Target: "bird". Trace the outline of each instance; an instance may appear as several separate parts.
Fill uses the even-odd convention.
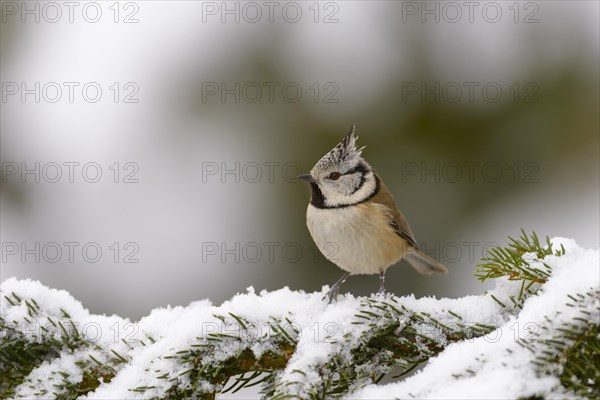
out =
[[[311,195],[306,214],[307,227],[316,245],[327,259],[345,271],[342,277],[334,283],[322,300],[328,299],[330,303],[336,301],[340,287],[350,275],[371,274],[379,274],[379,293],[385,294],[385,273],[390,266],[404,259],[420,274],[429,275],[436,273],[444,274],[448,272],[445,266],[423,252],[419,247],[406,217],[398,210],[393,196],[380,177],[362,156],[363,147],[357,147],[357,138],[354,123],[343,140],[317,162],[308,174],[298,175],[298,179],[306,182],[310,185]]]

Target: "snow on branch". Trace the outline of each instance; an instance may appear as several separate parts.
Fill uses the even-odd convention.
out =
[[[50,289],[35,281],[11,279],[2,282],[0,322],[0,398],[115,399],[140,398],[167,399],[213,399],[220,393],[236,391],[249,386],[259,386],[263,397],[271,399],[388,398],[510,398],[575,396],[593,398],[600,396],[600,348],[599,251],[582,249],[570,239],[555,238],[541,243],[536,235],[523,232],[519,239],[511,239],[508,246],[494,248],[476,269],[478,279],[494,279],[497,287],[486,294],[455,299],[387,295],[355,298],[347,293],[331,306],[320,299],[328,288],[317,294],[285,289],[257,293],[251,288],[218,306],[205,299],[186,306],[156,309],[136,323],[116,316],[92,315],[65,291]],[[394,375],[392,384],[378,384],[385,375]]]

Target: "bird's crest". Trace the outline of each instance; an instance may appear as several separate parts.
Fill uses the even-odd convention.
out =
[[[323,170],[327,170],[334,166],[339,166],[345,164],[354,164],[359,157],[360,159],[362,151],[365,147],[358,148],[356,143],[358,138],[355,133],[355,127],[353,124],[349,131],[342,141],[338,143],[335,147],[321,158],[314,167],[314,170],[320,171]]]

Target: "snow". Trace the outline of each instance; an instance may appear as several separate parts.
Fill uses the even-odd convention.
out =
[[[351,328],[350,323],[358,305],[358,300],[351,298],[328,307],[321,299],[322,293],[307,294],[303,292],[294,292],[284,288],[270,293],[265,291],[257,295],[251,287],[247,293],[237,295],[220,306],[215,306],[207,301],[194,302],[187,307],[177,307],[169,309],[158,309],[139,321],[140,330],[152,334],[159,338],[152,346],[137,348],[131,351],[132,362],[121,371],[111,382],[104,385],[88,396],[89,399],[113,399],[132,398],[129,388],[144,386],[157,386],[144,393],[143,397],[161,396],[169,388],[167,379],[162,387],[154,376],[147,373],[147,368],[168,372],[170,377],[176,377],[188,367],[177,364],[175,359],[165,359],[160,357],[190,348],[191,344],[198,342],[197,337],[204,337],[211,333],[223,333],[227,334],[240,333],[238,324],[228,325],[214,316],[217,315],[226,316],[231,313],[255,324],[255,329],[241,336],[247,338],[247,343],[252,343],[255,338],[264,335],[273,335],[269,322],[275,320],[283,321],[283,326],[289,334],[293,334],[292,326],[302,328],[297,354],[301,354],[302,366],[321,360],[329,354],[328,348],[329,344],[324,342],[329,328],[333,326],[337,336]],[[238,348],[233,344],[229,344],[213,355],[213,360],[222,360],[236,354]],[[259,346],[253,346],[257,357],[267,349]],[[340,324],[344,327],[340,329],[330,324]],[[303,340],[309,343],[305,346]]]
[[[257,358],[275,345],[269,338],[282,337],[274,327],[278,324],[297,343],[295,352],[277,379],[286,382],[296,382],[286,387],[289,394],[304,398],[319,381],[319,368],[333,353],[351,362],[350,349],[357,344],[370,328],[368,324],[354,324],[367,298],[341,294],[337,303],[329,305],[321,299],[328,288],[316,293],[282,289],[257,293],[251,287],[220,305],[215,305],[208,300],[200,300],[185,306],[158,308],[136,323],[116,316],[92,315],[76,300],[65,291],[46,288],[37,281],[9,279],[2,283],[1,317],[16,324],[30,342],[42,343],[48,338],[41,334],[39,326],[49,327],[51,334],[60,337],[61,331],[49,324],[48,318],[67,321],[60,308],[67,312],[87,341],[85,346],[76,350],[62,349],[60,357],[40,364],[16,390],[18,396],[28,398],[52,398],[60,393],[53,384],[59,381],[73,384],[83,379],[76,362],[90,360],[89,355],[115,368],[116,376],[82,398],[91,399],[121,399],[162,397],[172,384],[169,379],[178,378],[184,386],[188,381],[184,371],[190,367],[175,358],[166,357],[191,348],[217,332],[232,335],[241,339],[224,341],[204,364],[216,363],[250,347]],[[566,306],[568,296],[599,288],[599,251],[583,249],[570,239],[553,238],[555,249],[562,243],[566,250],[564,256],[549,256],[542,260],[553,268],[553,273],[537,294],[526,299],[520,312],[502,306],[492,299],[491,294],[506,305],[511,304],[510,297],[519,295],[520,283],[501,278],[496,280],[496,288],[487,294],[456,299],[416,298],[412,295],[384,298],[415,312],[425,312],[449,327],[457,327],[457,319],[446,312],[450,310],[461,316],[465,325],[480,323],[498,328],[484,336],[450,344],[417,373],[401,381],[384,385],[369,384],[348,396],[353,399],[436,398],[514,398],[561,393],[560,382],[553,375],[538,375],[532,361],[536,355],[519,344],[519,340],[535,336],[542,339],[552,334],[540,328],[550,323],[555,326],[578,316],[579,309]],[[23,300],[35,299],[41,309],[32,316],[25,301],[18,303],[10,297],[14,293]],[[444,332],[432,332],[432,324],[422,323],[427,335],[439,333],[439,338],[444,341]],[[130,362],[126,363],[115,362],[114,350]],[[593,318],[600,319],[597,306],[589,308]],[[133,391],[129,389],[150,386],[146,391]],[[245,330],[231,314],[245,322]],[[156,379],[165,373],[168,379]]]
[[[2,282],[1,289],[3,295],[0,299],[0,316],[8,322],[15,322],[21,331],[26,333],[30,341],[40,343],[45,342],[42,326],[49,331],[48,336],[62,336],[61,329],[50,323],[48,316],[55,322],[60,321],[70,334],[74,334],[74,329],[85,336],[91,341],[102,347],[118,349],[124,349],[119,342],[118,337],[126,337],[128,333],[124,330],[131,322],[118,316],[92,315],[83,306],[80,302],[76,300],[66,291],[47,288],[38,281],[27,280],[18,280],[14,278],[10,278]],[[42,311],[30,316],[28,305],[23,301],[15,306],[11,305],[7,297],[15,304],[16,299],[11,296],[14,292],[21,300],[34,299]],[[66,321],[68,321],[62,310],[68,314],[74,323],[74,328]]]
[[[567,251],[565,256],[548,256],[543,261],[554,268],[552,276],[541,288],[541,293],[526,300],[522,310],[516,318],[511,318],[499,327],[497,331],[483,337],[449,345],[441,354],[430,360],[427,366],[417,374],[401,382],[384,385],[370,385],[353,394],[351,398],[370,399],[390,399],[412,397],[424,399],[442,398],[446,399],[523,398],[537,395],[555,397],[560,394],[560,383],[555,376],[538,376],[532,363],[536,356],[519,344],[517,339],[533,337],[528,329],[533,329],[540,338],[545,338],[549,335],[541,327],[547,325],[546,316],[557,326],[579,315],[579,310],[565,305],[569,300],[567,296],[599,288],[599,252],[595,250],[585,250],[579,247],[571,239],[555,238],[551,241],[558,248],[561,242]],[[598,298],[595,307],[590,307],[591,317],[599,322]]]
[[[51,361],[45,361],[38,367],[31,372],[28,380],[34,385],[20,385],[16,393],[18,397],[29,399],[52,399],[56,398],[56,394],[66,394],[66,389],[60,390],[56,385],[62,383],[70,383],[75,384],[81,381],[83,375],[81,370],[76,364],[78,357],[72,354],[65,354]]]
[[[129,350],[129,345],[119,339],[129,337],[128,328],[133,326],[129,320],[116,316],[92,315],[66,291],[47,288],[37,281],[9,278],[1,284],[2,295],[0,299],[0,316],[24,335],[24,339],[29,343],[48,343],[53,339],[65,338],[74,341],[76,336],[82,337],[86,344],[82,349],[72,350],[65,346],[55,350],[60,351],[60,357],[44,362],[32,371],[15,391],[17,396],[23,398],[53,398],[64,391],[60,385],[78,383],[82,378],[82,369],[75,364],[79,362],[90,362],[90,355],[102,363],[107,363],[110,358],[114,358],[112,351],[125,355]],[[1,332],[8,335],[12,333]]]

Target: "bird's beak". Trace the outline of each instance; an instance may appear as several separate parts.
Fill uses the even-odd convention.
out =
[[[299,175],[297,178],[304,181],[311,183],[316,183],[315,179],[309,174],[302,174],[304,175]]]

